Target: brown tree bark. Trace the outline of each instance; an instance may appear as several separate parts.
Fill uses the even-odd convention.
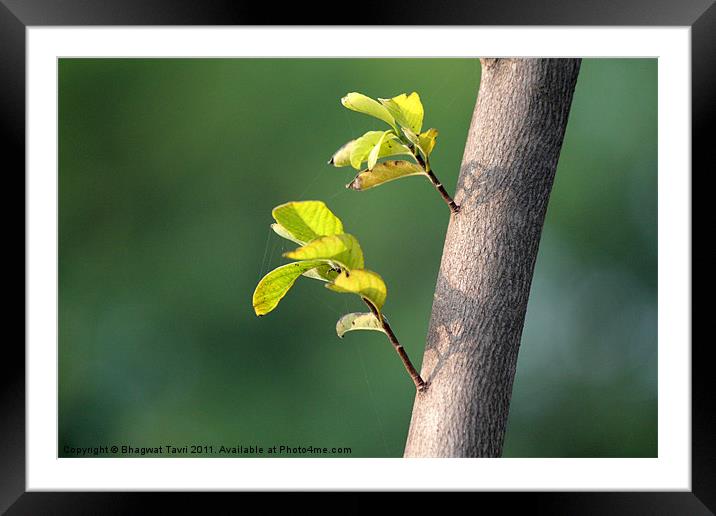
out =
[[[438,277],[422,370],[428,389],[417,392],[405,452],[405,457],[496,457],[501,456],[519,347],[539,242],[580,64],[580,59],[483,59],[481,83],[463,158],[455,199],[461,210],[451,216]]]

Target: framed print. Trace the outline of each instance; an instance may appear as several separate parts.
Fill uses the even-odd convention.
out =
[[[708,1],[647,6],[634,2],[607,9],[588,2],[543,7],[490,3],[410,13],[381,8],[381,23],[360,19],[322,27],[287,10],[274,15],[221,3],[201,7],[187,2],[115,2],[104,4],[3,1],[0,6],[3,134],[25,192],[25,342],[4,359],[2,509],[14,514],[58,512],[123,513],[136,509],[141,491],[472,491],[504,505],[536,504],[548,513],[709,514],[714,510],[713,413],[703,345],[691,340],[691,169],[705,163],[705,125],[712,112],[715,8]]]

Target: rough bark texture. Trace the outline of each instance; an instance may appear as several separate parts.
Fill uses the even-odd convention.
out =
[[[483,59],[481,84],[463,158],[455,199],[461,210],[450,219],[436,289],[422,370],[427,390],[417,393],[405,452],[405,457],[496,457],[501,455],[520,341],[539,242],[580,64],[579,59]]]

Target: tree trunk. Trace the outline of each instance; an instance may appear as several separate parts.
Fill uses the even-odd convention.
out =
[[[425,391],[417,393],[405,452],[405,457],[497,457],[501,455],[520,341],[539,242],[580,64],[580,59],[483,59],[481,83],[463,158],[455,199],[461,210],[451,217],[445,241],[422,368],[422,376],[429,385]]]

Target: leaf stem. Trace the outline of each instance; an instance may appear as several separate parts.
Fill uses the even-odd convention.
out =
[[[417,391],[424,391],[427,387],[427,385],[413,365],[402,345],[399,342],[388,322],[384,319],[375,307],[368,301],[365,298],[364,301],[376,318],[380,321],[383,328],[391,343],[401,359],[403,364],[414,383]]]

